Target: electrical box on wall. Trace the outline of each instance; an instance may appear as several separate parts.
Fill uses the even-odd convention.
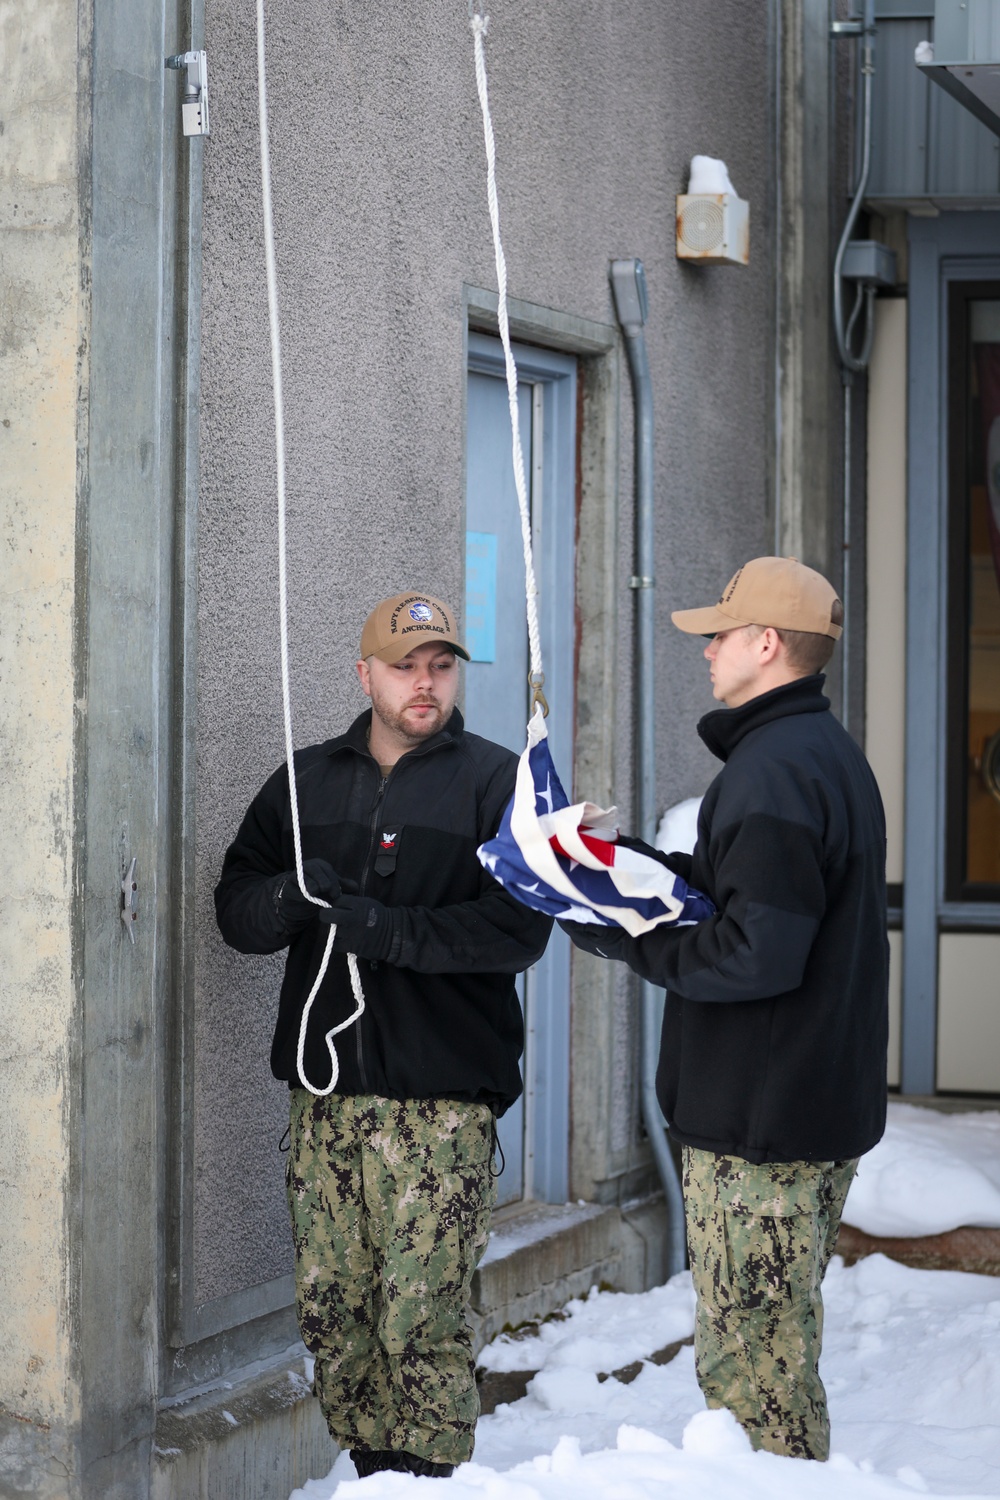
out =
[[[679,259],[710,265],[747,265],[749,258],[749,204],[737,195],[731,183],[725,163],[711,157],[695,156],[692,160],[688,193],[676,196],[676,254]]]

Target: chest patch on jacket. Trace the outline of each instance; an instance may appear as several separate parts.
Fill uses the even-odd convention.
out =
[[[383,877],[392,875],[395,871],[398,849],[402,830],[399,825],[393,825],[382,829],[379,835],[374,869],[376,874]]]

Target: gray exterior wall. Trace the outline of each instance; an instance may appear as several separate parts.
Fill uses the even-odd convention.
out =
[[[0,1218],[0,1491],[136,1500],[149,1493],[157,1429],[199,1432],[198,1493],[222,1493],[233,1464],[260,1474],[292,1430],[288,1453],[327,1453],[316,1419],[268,1364],[296,1346],[279,1155],[286,1092],[268,1076],[267,1053],[280,964],[237,959],[216,936],[210,899],[223,851],[251,794],[283,756],[278,681],[273,453],[256,139],[256,75],[251,7],[209,0],[204,20],[170,0],[108,0],[103,6],[26,0],[4,34],[18,60],[2,188],[4,428],[3,815],[32,873],[27,889],[3,887],[6,949],[0,1139],[10,1162]],[[581,355],[577,791],[632,807],[632,397],[606,281],[613,256],[641,256],[650,283],[649,353],[656,405],[659,804],[703,791],[715,768],[693,728],[711,702],[699,644],[671,630],[669,610],[714,598],[741,560],[774,547],[777,508],[807,537],[829,537],[826,504],[802,496],[809,370],[829,371],[818,281],[788,279],[788,257],[818,222],[779,214],[777,159],[800,147],[801,119],[785,110],[803,65],[781,24],[797,5],[590,0],[565,13],[545,4],[496,6],[487,48],[515,333]],[[432,0],[397,10],[296,3],[268,8],[271,105],[288,442],[293,687],[298,744],[327,736],[362,707],[351,677],[359,624],[374,598],[410,582],[460,601],[464,574],[465,330],[487,323],[494,272],[485,199],[485,164],[465,6]],[[627,977],[583,959],[574,968],[571,1195],[614,1205],[653,1180],[637,1119],[635,998]],[[750,268],[691,268],[675,260],[674,203],[696,151],[723,157],[752,214]],[[162,50],[209,48],[213,135],[206,141],[179,138],[180,78],[162,71]],[[227,1471],[220,1415],[187,1398],[215,1381],[241,1384],[250,1442],[230,1433]],[[121,875],[138,857],[140,920],[134,949],[119,919]],[[273,1494],[301,1480],[308,1455],[270,1467]],[[784,385],[775,372],[796,326],[806,333]],[[659,1262],[646,1219],[644,1274]],[[827,165],[801,150],[807,178]],[[819,7],[811,0],[815,82]],[[29,235],[11,205],[31,208]]]
[[[363,706],[352,672],[360,621],[378,596],[413,583],[461,601],[464,551],[464,286],[495,287],[470,31],[451,6],[426,3],[402,14],[337,5],[320,18],[305,4],[271,11],[267,46],[288,430],[294,696],[299,744],[333,733]],[[545,6],[499,8],[486,43],[511,296],[573,317],[614,325],[606,271],[613,255],[642,257],[650,284],[649,351],[657,408],[660,801],[665,804],[703,790],[713,771],[693,726],[711,702],[699,646],[670,629],[669,608],[716,596],[741,559],[770,547],[774,261],[768,8],[722,3],[705,14],[649,2],[575,7],[571,20]],[[202,1301],[288,1269],[276,1142],[285,1102],[263,1067],[277,969],[227,956],[213,926],[210,895],[222,852],[251,794],[283,756],[277,666],[273,452],[257,157],[252,14],[246,6],[209,1],[205,36],[213,63],[213,138],[206,144],[198,688],[195,1291]],[[695,151],[726,157],[737,190],[751,202],[752,249],[749,269],[683,267],[674,256],[674,202]],[[618,512],[617,625],[603,643],[617,664],[614,747],[614,798],[628,808],[631,768],[632,401],[623,364],[616,487],[603,501]],[[632,1031],[619,1025],[610,1087],[618,1155],[633,1146]]]

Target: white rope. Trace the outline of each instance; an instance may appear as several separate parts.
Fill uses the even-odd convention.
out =
[[[489,21],[488,16],[476,13],[469,19],[474,37],[476,83],[482,112],[487,163],[487,194],[493,237],[498,288],[498,325],[504,353],[512,436],[514,476],[520,517],[525,573],[527,618],[531,671],[530,681],[536,692],[535,701],[545,704],[540,692],[544,679],[538,617],[538,591],[533,563],[530,513],[520,432],[516,367],[511,348],[507,301],[507,275],[505,258],[501,242],[495,166],[495,141],[489,105],[485,62],[484,41]]]
[[[292,729],[288,648],[286,538],[285,461],[280,333],[272,208],[266,80],[263,0],[256,0],[260,147],[265,251],[274,404],[277,483],[280,649],[284,731],[297,882],[302,895],[315,906],[328,909],[329,903],[311,894],[306,886],[303,870]],[[339,1078],[339,1060],[333,1037],[358,1020],[366,1007],[356,955],[347,954],[352,991],[357,1007],[351,1015],[326,1033],[325,1040],[329,1052],[332,1074],[328,1087],[318,1088],[309,1081],[304,1070],[304,1049],[310,1012],[329,965],[337,926],[331,925],[320,967],[304,1007],[299,1030],[296,1060],[298,1076],[304,1087],[318,1097],[331,1094]]]

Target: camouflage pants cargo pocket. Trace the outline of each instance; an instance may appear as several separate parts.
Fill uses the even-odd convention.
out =
[[[823,1326],[822,1281],[835,1245],[842,1209],[857,1161],[750,1164],[742,1159],[684,1148],[684,1196],[690,1260],[697,1299],[695,1349],[698,1380],[709,1406],[730,1408],[757,1448],[800,1457],[825,1459],[829,1452],[829,1416],[819,1366]]]
[[[408,1452],[437,1463],[460,1463],[471,1457],[478,1406],[470,1332],[464,1315],[472,1276],[487,1243],[495,1186],[491,1175],[492,1119],[489,1107],[446,1100],[394,1101],[368,1096],[319,1098],[293,1090],[289,1198],[295,1243],[298,1310],[303,1338],[315,1359],[315,1387],[333,1436],[340,1446]]]

